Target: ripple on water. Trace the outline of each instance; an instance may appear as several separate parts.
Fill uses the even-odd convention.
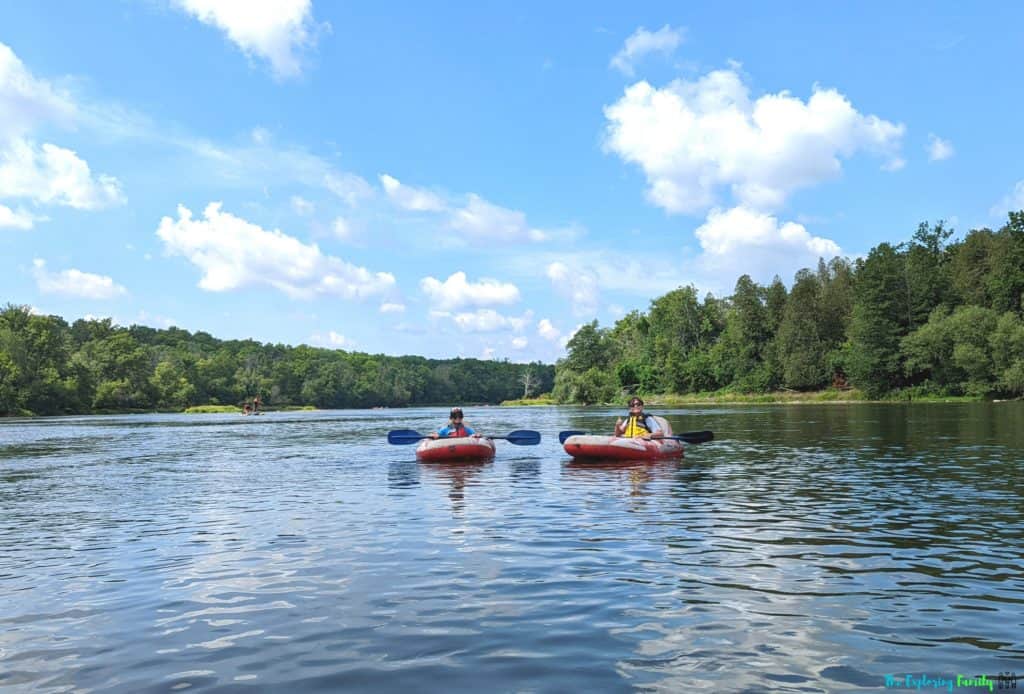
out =
[[[18,421],[0,423],[0,583],[7,601],[0,615],[0,687],[54,691],[180,691],[225,687],[337,691],[421,689],[430,681],[452,689],[600,690],[835,692],[881,688],[886,674],[1021,671],[1024,581],[1019,570],[1024,542],[1019,459],[1024,408],[983,406],[709,408],[663,412],[678,430],[714,429],[717,442],[689,449],[683,462],[584,464],[569,461],[556,441],[559,429],[605,430],[616,412],[570,408],[480,408],[472,421],[488,432],[533,428],[545,436],[538,447],[500,446],[494,462],[466,465],[419,465],[411,447],[388,447],[383,438],[389,428],[428,429],[444,419],[443,410],[271,414],[253,421],[238,417],[130,416]]]

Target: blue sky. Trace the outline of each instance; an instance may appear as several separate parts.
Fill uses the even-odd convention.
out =
[[[5,3],[0,9],[0,299],[67,317],[110,316],[122,324],[174,325],[219,336],[387,353],[554,361],[575,327],[596,317],[605,325],[680,284],[726,296],[743,272],[764,283],[834,254],[857,257],[881,241],[905,241],[922,220],[948,219],[957,231],[1002,225],[1006,210],[1024,208],[1024,148],[1019,50],[1024,43],[1024,4],[861,4],[650,3],[421,3],[389,4],[282,0],[265,6],[222,0],[142,0],[100,3]]]

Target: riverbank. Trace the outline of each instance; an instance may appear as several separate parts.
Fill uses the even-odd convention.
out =
[[[780,391],[765,393],[743,393],[724,391],[684,394],[640,394],[649,407],[673,407],[701,405],[784,404],[838,404],[861,403],[938,403],[981,402],[989,399],[981,396],[943,396],[930,394],[926,395],[905,391],[898,391],[885,398],[873,400],[866,397],[859,389],[828,389],[814,392]],[[501,406],[551,406],[560,404],[548,395],[537,398],[502,401]],[[621,405],[621,402],[602,403],[602,405]]]
[[[213,414],[236,413],[242,413],[242,408],[234,405],[208,405],[191,406],[183,411],[184,414]],[[279,412],[302,411],[314,411],[318,409],[312,405],[287,405],[283,406],[260,407],[260,412]]]

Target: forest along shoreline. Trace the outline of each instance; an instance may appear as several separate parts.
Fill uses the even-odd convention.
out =
[[[700,300],[696,287],[680,287],[652,300],[646,313],[635,309],[605,329],[594,320],[579,327],[566,342],[566,356],[553,365],[490,360],[401,357],[243,340],[221,341],[204,332],[114,325],[110,319],[66,321],[57,315],[38,315],[31,307],[8,305],[0,311],[0,415],[181,411],[191,407],[238,408],[258,395],[262,408],[310,407],[332,409],[470,404],[621,404],[629,393],[641,394],[660,406],[739,403],[993,401],[1024,397],[1024,211],[1012,212],[1000,230],[974,229],[958,242],[944,223],[922,223],[906,243],[881,243],[856,261],[838,257],[797,272],[788,290],[778,276],[766,287],[744,274],[726,299],[707,294]]]

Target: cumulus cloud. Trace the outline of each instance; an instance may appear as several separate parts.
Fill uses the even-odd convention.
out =
[[[532,319],[533,315],[532,311],[527,311],[519,317],[504,315],[492,309],[479,309],[472,312],[462,312],[454,313],[446,311],[434,310],[430,312],[431,318],[438,319],[451,320],[462,332],[486,333],[504,330],[511,330],[515,332],[522,332]]]
[[[127,290],[122,286],[114,282],[110,277],[85,272],[75,269],[70,269],[57,272],[51,272],[47,270],[45,261],[37,258],[33,262],[33,275],[40,290],[44,293],[50,293],[92,299],[109,299],[126,294]]]
[[[495,279],[483,278],[477,283],[468,282],[465,272],[460,271],[454,273],[443,282],[431,277],[423,278],[420,283],[421,289],[429,298],[433,307],[438,310],[449,311],[468,306],[489,306],[497,304],[512,304],[520,300],[520,291],[514,284],[501,282]]]
[[[28,212],[22,208],[15,210],[0,204],[0,229],[9,228],[14,229],[27,230],[33,228],[35,218]]]
[[[517,350],[525,349],[528,345],[528,339],[522,336],[513,338],[511,343],[513,348]]]
[[[166,252],[184,257],[203,271],[198,287],[208,291],[226,291],[254,285],[269,285],[292,297],[308,298],[320,294],[355,299],[385,293],[395,285],[395,279],[391,273],[370,271],[333,256],[325,255],[316,244],[306,244],[277,230],[268,231],[255,224],[221,210],[221,204],[216,202],[207,206],[201,219],[194,219],[191,211],[183,206],[178,206],[178,218],[163,217],[156,234],[163,241]]]
[[[603,110],[608,121],[604,149],[642,167],[648,182],[648,199],[671,213],[695,213],[713,206],[720,188],[728,187],[741,205],[762,209],[778,208],[792,192],[839,176],[843,160],[863,150],[882,156],[890,163],[896,160],[905,126],[858,112],[846,97],[835,90],[816,86],[806,102],[785,91],[752,99],[749,88],[735,70],[725,69],[709,73],[692,82],[679,78],[660,90],[643,80],[627,88],[622,98]]]
[[[467,205],[452,211],[449,223],[451,227],[466,234],[469,239],[484,242],[544,241],[549,236],[542,230],[529,227],[523,212],[502,207],[489,202],[470,192]]]
[[[404,209],[414,211],[440,212],[446,209],[446,204],[441,197],[429,191],[403,184],[397,179],[387,174],[380,174],[379,179],[386,194],[395,204]]]
[[[1009,194],[1005,196],[990,209],[990,214],[994,217],[1005,217],[1008,212],[1024,210],[1024,179],[1017,182],[1014,188]]]
[[[954,149],[951,142],[943,139],[932,133],[928,136],[928,143],[926,147],[930,161],[941,161],[951,158],[954,154]]]
[[[0,152],[0,198],[27,198],[43,204],[56,204],[83,210],[96,210],[123,203],[124,197],[117,179],[106,175],[93,176],[87,163],[70,150],[47,143],[38,148],[25,140],[16,140],[5,150]]]
[[[667,24],[653,33],[641,27],[628,37],[619,52],[611,59],[610,66],[630,77],[634,75],[635,64],[648,54],[655,53],[670,54],[679,46],[683,39],[684,32],[682,28],[672,28]]]
[[[310,342],[315,345],[332,347],[338,349],[353,349],[356,343],[351,339],[334,331],[329,331],[326,335],[319,333],[314,333],[310,338]]]
[[[262,58],[269,62],[274,75],[279,78],[291,78],[301,74],[302,66],[300,56],[303,50],[314,45],[318,28],[313,21],[311,0],[278,0],[256,3],[239,0],[177,0],[176,4],[183,10],[205,24],[218,28],[247,56]]]
[[[555,327],[549,319],[545,318],[540,320],[537,325],[537,332],[539,336],[546,340],[553,342],[558,341],[561,336],[561,332]]]
[[[50,143],[38,144],[30,139],[31,132],[43,124],[52,123],[65,127],[72,127],[79,117],[78,108],[68,95],[55,89],[47,82],[33,76],[8,46],[0,42],[0,199],[18,198],[27,199],[37,204],[63,205],[83,210],[93,210],[124,203],[124,197],[117,179],[108,175],[94,175],[88,164],[73,151]],[[17,224],[24,229],[28,216],[23,213],[17,215]]]
[[[546,269],[546,273],[556,293],[569,299],[574,313],[578,315],[592,315],[597,307],[600,293],[596,274],[588,268],[577,266],[570,269],[566,264],[560,261],[549,263]]]
[[[404,313],[406,309],[406,305],[399,303],[386,303],[381,304],[379,309],[380,313]]]
[[[829,259],[842,254],[841,248],[833,240],[811,235],[802,224],[780,221],[772,215],[741,207],[725,210],[712,210],[705,221],[695,232],[703,251],[690,268],[690,278],[705,289],[719,294],[728,293],[736,276],[747,273],[757,281],[766,282],[776,274],[785,277],[804,267],[814,267],[819,258]]]

